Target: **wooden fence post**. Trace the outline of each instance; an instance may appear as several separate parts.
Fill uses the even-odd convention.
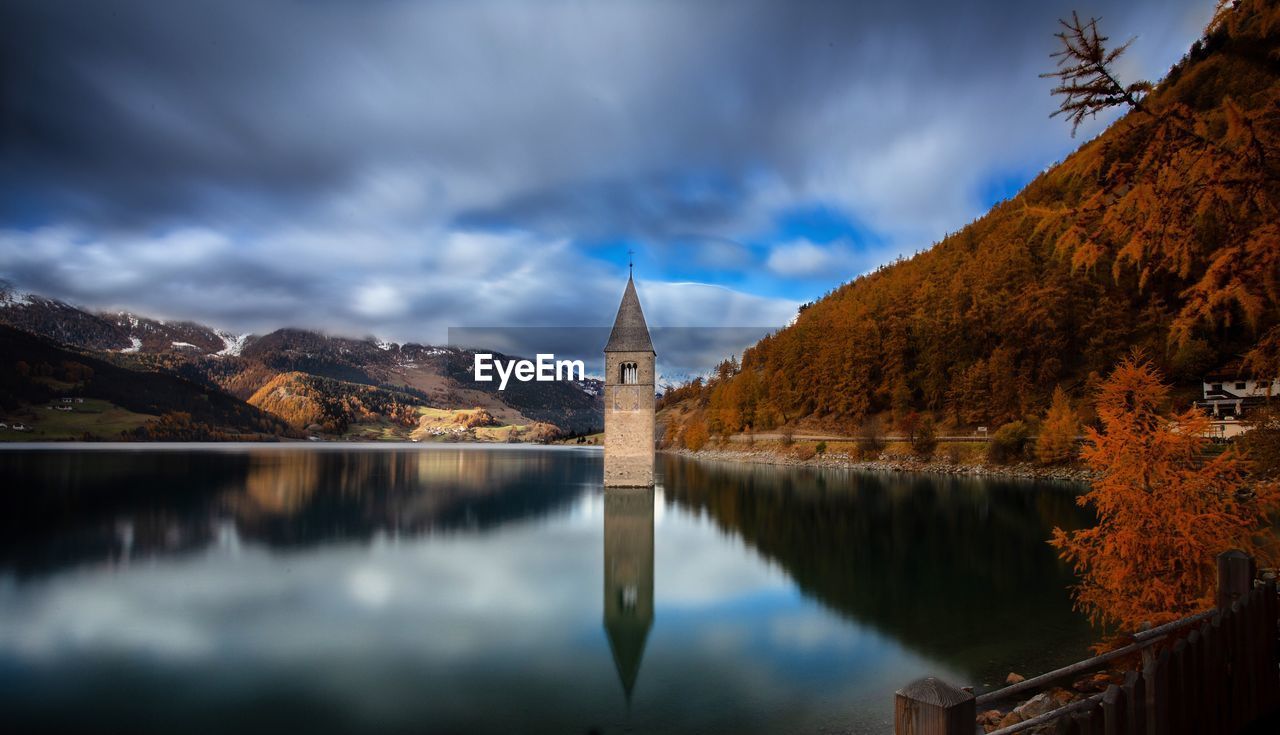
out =
[[[1277,663],[1280,663],[1277,646],[1277,618],[1280,613],[1278,606],[1276,580],[1274,574],[1267,574],[1262,588],[1263,608],[1263,635],[1261,655],[1264,661],[1264,675],[1261,681],[1264,705],[1269,711],[1280,705],[1280,678],[1277,674]]]
[[[1224,613],[1230,609],[1232,603],[1247,594],[1251,590],[1256,571],[1254,559],[1243,551],[1231,550],[1219,554],[1217,558],[1217,584],[1216,607]]]
[[[1176,682],[1173,688],[1176,705],[1174,713],[1173,731],[1179,735],[1192,735],[1203,732],[1194,728],[1195,708],[1199,703],[1200,692],[1194,688],[1191,679],[1197,669],[1193,658],[1197,649],[1190,637],[1176,642],[1174,646],[1174,674]],[[1198,634],[1193,630],[1190,636],[1198,638]]]
[[[1080,735],[1105,735],[1103,710],[1099,703],[1095,703],[1072,715],[1068,728],[1068,732],[1080,733]]]
[[[1227,632],[1228,669],[1230,674],[1229,708],[1230,726],[1229,732],[1234,732],[1247,723],[1246,709],[1247,705],[1246,696],[1248,684],[1248,672],[1243,663],[1246,641],[1244,627],[1244,600],[1238,600],[1232,604],[1226,616]]]
[[[1188,647],[1184,638],[1175,642],[1170,652],[1168,700],[1169,704],[1169,732],[1175,735],[1188,735],[1189,731],[1187,718],[1188,700],[1186,682],[1186,674],[1188,666]]]
[[[1127,717],[1127,690],[1113,683],[1105,690],[1101,703],[1103,715],[1103,735],[1126,735],[1131,732],[1132,724]]]
[[[1260,655],[1263,651],[1262,636],[1262,610],[1263,602],[1260,589],[1252,589],[1246,598],[1245,620],[1245,643],[1243,663],[1248,681],[1246,701],[1248,705],[1246,713],[1250,722],[1263,712],[1260,706],[1261,682],[1263,674]]]
[[[1144,713],[1142,726],[1137,730],[1143,735],[1153,735],[1155,730],[1155,719],[1154,714],[1155,704],[1154,683],[1152,679],[1156,664],[1156,646],[1147,646],[1141,650],[1141,664],[1140,669],[1144,683],[1143,709]]]
[[[1148,694],[1147,732],[1151,735],[1169,735],[1171,731],[1170,724],[1170,694],[1171,654],[1169,648],[1161,651],[1148,668],[1144,669],[1143,676],[1147,683]]]
[[[895,693],[895,712],[894,719],[895,735],[973,735],[976,729],[976,707],[973,694],[955,687],[933,677],[927,677],[908,684]]]
[[[1226,663],[1226,629],[1222,614],[1217,614],[1208,621],[1207,630],[1209,665],[1206,670],[1206,677],[1201,681],[1209,694],[1210,731],[1225,731],[1229,728],[1227,712],[1229,678]]]
[[[1145,735],[1147,731],[1147,709],[1146,686],[1143,673],[1139,671],[1130,671],[1126,676],[1124,686],[1126,705],[1126,719],[1128,723],[1127,734],[1132,735]]]

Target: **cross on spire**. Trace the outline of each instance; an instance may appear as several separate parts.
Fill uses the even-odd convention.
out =
[[[633,258],[634,252],[632,249],[628,249],[628,253],[629,277],[633,277],[633,271],[634,267]]]

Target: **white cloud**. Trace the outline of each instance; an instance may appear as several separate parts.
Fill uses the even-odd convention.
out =
[[[798,239],[777,244],[771,248],[765,265],[776,274],[786,277],[810,277],[829,276],[833,273],[844,273],[853,274],[860,257],[843,241],[819,245],[805,239]]]
[[[13,131],[58,130],[58,136],[16,135],[0,152],[0,189],[21,194],[0,198],[0,274],[29,289],[97,306],[126,306],[168,318],[190,318],[245,332],[289,324],[418,341],[439,341],[450,324],[579,323],[613,309],[618,272],[598,262],[598,244],[633,242],[652,255],[653,313],[670,322],[786,323],[795,304],[761,295],[781,293],[810,298],[787,280],[839,281],[928,244],[983,212],[983,188],[994,178],[1030,174],[1075,147],[1038,72],[1049,67],[1058,7],[1040,3],[927,4],[833,3],[796,14],[786,3],[561,3],[324,3],[303,13],[285,0],[216,3],[181,9],[161,0],[71,9],[31,0],[13,0],[4,29],[39,29],[5,36],[7,50],[32,76],[17,104]],[[1122,68],[1127,76],[1157,77],[1183,52],[1212,8],[1202,1],[1145,2],[1106,7],[1105,32],[1118,40],[1143,30]],[[844,213],[868,231],[875,245],[772,240],[780,216],[815,204]],[[691,275],[738,291],[680,283]]]
[[[668,282],[643,280],[636,286],[650,326],[673,327],[776,327],[786,323],[797,310],[799,303],[788,299],[762,297],[721,286],[694,282]]]
[[[444,343],[451,327],[610,327],[625,281],[625,272],[587,257],[563,238],[545,238],[526,231],[486,232],[436,230],[417,233],[389,230],[374,234],[350,225],[313,230],[292,226],[258,235],[251,243],[233,243],[215,230],[195,228],[148,238],[132,235],[97,235],[74,227],[47,228],[30,232],[0,229],[0,260],[20,285],[31,291],[96,308],[128,310],[165,319],[190,319],[235,333],[260,333],[289,325],[358,337],[373,334],[399,342]],[[796,301],[760,296],[708,283],[640,280],[638,285],[651,327],[709,327],[694,344],[668,342],[661,359],[680,374],[707,369],[729,352],[739,352],[769,329],[783,326],[797,310]],[[722,327],[751,327],[757,331],[717,330]],[[517,346],[532,355],[537,344]],[[504,349],[500,344],[473,345]]]
[[[376,319],[399,316],[405,312],[407,307],[401,294],[395,287],[384,282],[376,282],[361,287],[356,291],[353,308],[358,314]]]

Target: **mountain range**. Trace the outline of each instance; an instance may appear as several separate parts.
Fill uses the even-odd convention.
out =
[[[340,337],[287,327],[263,335],[233,334],[194,322],[158,320],[127,312],[94,312],[0,282],[0,407],[5,418],[0,439],[119,438],[165,439],[305,437],[363,439],[531,441],[596,431],[602,424],[600,383],[594,379],[547,383],[512,383],[502,392],[494,384],[470,381],[475,351],[458,348]],[[146,400],[132,400],[147,383],[164,383],[165,391]],[[16,423],[29,431],[13,432]]]

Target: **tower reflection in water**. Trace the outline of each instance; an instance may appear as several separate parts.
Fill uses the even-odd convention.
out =
[[[652,487],[637,488],[607,488],[605,492],[604,541],[604,626],[620,681],[629,703],[640,667],[647,639],[654,617],[654,491]]]

